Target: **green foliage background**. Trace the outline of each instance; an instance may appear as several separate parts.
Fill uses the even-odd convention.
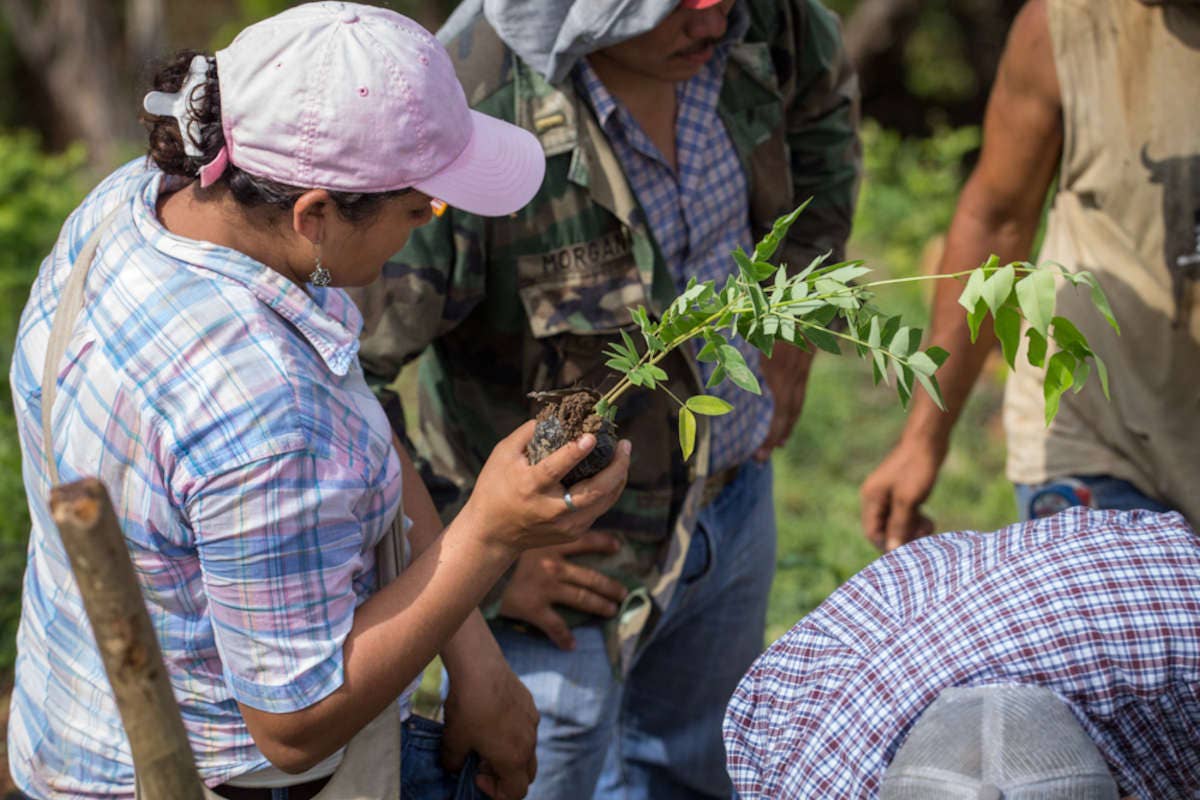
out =
[[[43,154],[37,136],[27,131],[0,133],[0,242],[5,243],[0,249],[0,358],[4,367],[0,380],[0,510],[0,579],[0,669],[7,669],[14,655],[14,638],[19,615],[21,579],[24,571],[29,515],[21,478],[21,463],[8,374],[19,317],[37,268],[52,246],[63,221],[85,193],[84,164],[86,155],[78,146],[59,154]]]

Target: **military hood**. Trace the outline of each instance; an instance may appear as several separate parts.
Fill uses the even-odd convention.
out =
[[[678,5],[679,0],[463,0],[437,35],[444,42],[449,41],[468,26],[481,11],[501,40],[525,62],[553,85],[565,79],[579,59],[593,51],[631,38],[651,30]]]

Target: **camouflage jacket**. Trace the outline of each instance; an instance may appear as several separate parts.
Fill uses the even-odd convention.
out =
[[[453,210],[421,229],[387,266],[382,280],[356,295],[368,324],[360,355],[398,431],[404,433],[403,411],[390,385],[404,364],[424,352],[419,368],[419,456],[434,498],[447,518],[457,512],[494,444],[536,413],[528,392],[581,385],[604,390],[611,382],[602,352],[618,330],[634,325],[628,307],[643,305],[653,313],[672,301],[677,291],[618,163],[591,110],[570,81],[554,87],[513,55],[481,16],[448,46],[472,107],[534,131],[546,149],[547,173],[540,191],[526,208],[505,218],[487,219]],[[840,254],[849,231],[859,170],[856,80],[845,59],[836,18],[815,0],[749,0],[750,30],[730,54],[718,107],[749,180],[752,232],[760,237],[776,218],[811,196],[814,201],[793,228],[780,258],[796,265],[830,249]],[[624,582],[631,592],[610,629],[613,658],[624,668],[672,595],[699,508],[708,461],[708,434],[701,425],[694,457],[685,465],[676,438],[677,407],[662,391],[626,394],[617,417],[619,434],[634,441],[634,458],[625,493],[594,527],[614,533],[625,545],[617,555],[587,562]],[[699,393],[698,370],[682,347],[663,363],[677,397]]]

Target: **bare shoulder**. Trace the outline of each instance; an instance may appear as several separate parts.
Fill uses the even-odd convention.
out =
[[[999,68],[997,83],[1005,89],[1030,100],[1037,101],[1056,108],[1061,105],[1061,92],[1056,69],[1048,6],[1051,0],[1029,0],[1021,9],[1011,27]]]

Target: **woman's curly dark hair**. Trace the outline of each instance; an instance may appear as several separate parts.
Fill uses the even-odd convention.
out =
[[[140,120],[148,130],[149,146],[148,155],[165,174],[197,179],[201,167],[214,159],[225,144],[220,111],[220,89],[215,58],[207,57],[208,68],[203,90],[198,85],[189,99],[190,109],[199,126],[199,141],[193,142],[202,153],[198,156],[189,156],[184,148],[183,133],[174,117],[153,115],[143,111]],[[225,183],[236,201],[247,207],[268,206],[284,211],[291,209],[297,198],[307,190],[252,175],[230,163],[217,183]],[[410,188],[378,193],[329,192],[339,214],[349,222],[363,222],[372,219],[386,199],[405,194]],[[196,55],[207,55],[197,50],[182,50],[158,65],[152,80],[152,90],[170,93],[178,92],[188,75],[191,63]]]

